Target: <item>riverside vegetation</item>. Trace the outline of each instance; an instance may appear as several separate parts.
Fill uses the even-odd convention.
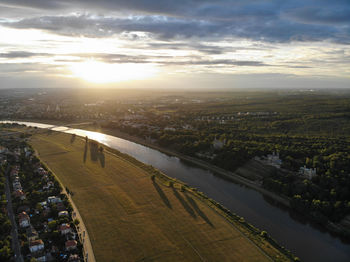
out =
[[[267,173],[261,172],[247,178],[252,180],[261,181],[263,187],[288,197],[291,203],[291,208],[299,213],[307,216],[321,225],[329,225],[329,223],[342,223],[350,213],[350,97],[349,93],[305,92],[301,93],[295,92],[279,95],[273,92],[252,92],[223,94],[221,97],[206,102],[196,103],[172,103],[158,107],[142,108],[143,113],[139,113],[140,106],[131,107],[136,113],[144,117],[128,120],[122,116],[119,121],[107,122],[100,124],[101,128],[115,129],[131,135],[139,137],[165,148],[173,150],[189,156],[200,158],[212,164],[233,172],[255,157],[262,157],[273,152],[278,152],[282,161],[281,167],[283,172],[274,168]],[[304,166],[308,168],[316,168],[317,174],[311,180],[297,174],[299,169]],[[332,230],[346,237],[350,236],[350,230],[347,226],[338,228],[333,226]],[[181,96],[177,96],[176,100],[181,100]]]

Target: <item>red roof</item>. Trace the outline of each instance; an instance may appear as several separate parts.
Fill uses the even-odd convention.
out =
[[[61,231],[68,229],[70,229],[70,225],[68,224],[62,224],[59,229]]]
[[[19,213],[18,218],[19,216],[19,220],[28,219],[29,219],[29,217],[26,212],[22,211],[24,212]]]
[[[25,193],[21,190],[16,190],[15,193],[16,197],[19,197],[25,195]]]
[[[72,247],[76,247],[77,243],[77,241],[73,240],[68,240],[68,242],[67,240],[65,244],[66,248]]]
[[[30,242],[29,246],[33,246],[42,245],[43,243],[44,242],[40,239],[36,239],[38,240],[34,240],[30,241]]]

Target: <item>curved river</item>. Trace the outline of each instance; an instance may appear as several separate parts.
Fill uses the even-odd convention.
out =
[[[291,216],[287,210],[278,206],[258,192],[241,185],[224,179],[215,175],[210,171],[195,166],[183,161],[176,157],[170,156],[158,151],[130,141],[101,133],[59,126],[27,122],[19,122],[15,121],[12,123],[24,124],[30,126],[35,126],[41,128],[49,128],[53,130],[77,135],[85,137],[86,136],[110,147],[132,156],[140,161],[153,166],[170,176],[179,179],[193,187],[197,188],[211,198],[222,204],[233,212],[244,217],[250,223],[259,228],[265,230],[282,245],[291,251],[303,261],[316,261],[321,262],[325,261],[340,262],[350,261],[350,244],[343,243],[340,239],[316,228],[311,225]],[[1,122],[13,122],[11,121],[0,121]]]

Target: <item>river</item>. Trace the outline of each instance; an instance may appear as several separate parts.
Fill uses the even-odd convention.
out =
[[[299,218],[292,217],[288,210],[275,204],[260,193],[254,190],[220,177],[207,170],[188,163],[181,160],[177,157],[167,155],[157,150],[120,138],[96,132],[59,126],[28,122],[16,122],[16,123],[43,128],[49,128],[53,130],[91,138],[105,145],[132,156],[142,162],[154,166],[169,176],[176,178],[203,192],[209,197],[220,203],[233,212],[245,218],[248,222],[261,229],[266,231],[283,246],[290,250],[303,261],[312,261],[324,262],[328,261],[337,262],[350,262],[350,243],[344,243],[338,238],[309,224],[304,222]],[[0,121],[1,122],[12,122],[10,121]]]

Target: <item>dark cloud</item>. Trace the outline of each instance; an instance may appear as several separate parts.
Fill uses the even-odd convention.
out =
[[[211,66],[215,65],[215,66],[219,65],[244,66],[252,66],[256,67],[265,66],[271,66],[260,61],[244,61],[225,59],[215,59],[213,60],[197,60],[195,61],[193,60],[181,62],[175,61],[177,62],[165,62],[162,64],[171,65],[196,65]]]
[[[167,55],[163,56],[137,55],[113,54],[103,53],[82,53],[80,54],[65,54],[68,56],[73,56],[77,58],[84,58],[82,59],[90,58],[94,60],[101,61],[108,63],[154,63],[162,65],[195,65],[212,66],[221,65],[244,66],[271,66],[260,61],[246,61],[227,59],[214,59],[210,60],[206,59],[203,59],[203,57],[194,55],[190,56],[189,55],[181,57],[179,56],[171,56]]]
[[[323,24],[327,24],[331,25],[340,24],[349,25],[350,21],[350,4],[347,6],[337,6],[328,9],[323,7],[317,6],[298,8],[291,10],[286,13],[289,17],[297,21],[302,23]]]
[[[36,73],[40,72],[43,73],[43,72],[47,73],[54,72],[54,70],[60,69],[62,67],[55,65],[50,64],[30,63],[0,63],[0,74],[2,74],[6,75],[10,73],[15,73],[13,74],[22,73]]]
[[[141,32],[149,33],[158,39],[164,40],[193,38],[210,39],[216,39],[226,37],[234,37],[251,39],[270,42],[311,41],[319,41],[329,39],[337,42],[346,43],[350,43],[349,27],[346,25],[338,26],[314,24],[305,24],[282,20],[276,21],[265,19],[260,21],[250,20],[245,22],[239,21],[207,21],[159,16],[134,16],[125,18],[107,17],[88,15],[71,15],[69,16],[47,16],[23,19],[15,22],[3,22],[0,24],[14,28],[31,28],[40,29],[63,35],[76,36],[99,37],[107,37],[122,33]],[[213,50],[207,50],[210,52],[216,52]]]
[[[24,51],[11,51],[13,52],[1,53],[0,54],[0,58],[27,58],[31,57],[46,56],[51,56],[50,54],[46,53],[35,53]]]
[[[149,33],[158,39],[167,40],[189,38],[193,37],[216,40],[224,37],[244,38],[268,42],[313,41],[329,40],[340,43],[350,44],[350,0],[284,0],[223,0],[219,1],[199,0],[164,0],[160,1],[148,0],[102,0],[98,1],[92,0],[3,0],[0,4],[12,9],[21,11],[22,19],[15,21],[0,22],[3,25],[16,28],[33,28],[45,30],[59,34],[74,36],[101,37],[108,37],[119,33],[143,32]],[[46,16],[38,16],[38,9],[47,14]],[[207,52],[215,54],[215,50],[208,47]],[[23,15],[23,9],[27,10],[27,15]],[[80,13],[80,15],[71,15],[72,12]],[[205,48],[199,48],[205,53]],[[63,15],[52,15],[59,13]]]

